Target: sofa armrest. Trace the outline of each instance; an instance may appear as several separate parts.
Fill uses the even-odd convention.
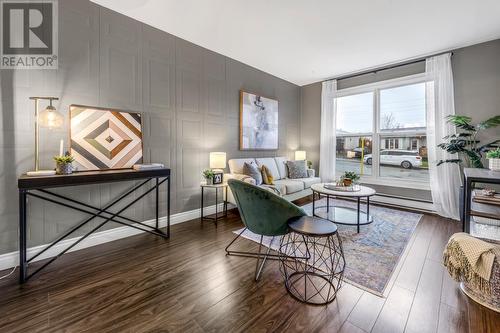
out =
[[[255,179],[249,176],[242,174],[234,174],[228,173],[230,174],[224,174],[224,178],[226,182],[230,179],[236,179],[254,185],[256,185],[256,183]]]
[[[311,178],[315,177],[315,169],[307,169],[307,173],[309,178]]]

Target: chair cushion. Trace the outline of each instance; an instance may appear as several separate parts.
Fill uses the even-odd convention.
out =
[[[292,179],[306,178],[308,177],[307,168],[307,164],[305,160],[300,160],[302,161],[287,161],[288,173],[288,177]]]
[[[262,174],[257,165],[255,162],[244,162],[243,170],[243,174],[251,177],[255,179],[256,185],[261,185],[263,182]]]
[[[290,179],[281,179],[275,181],[275,185],[280,191],[283,195],[286,195],[298,192],[304,190],[304,183],[301,181],[294,180]]]
[[[305,190],[311,187],[311,185],[318,183],[321,183],[321,179],[318,177],[309,177],[305,178],[294,179],[295,181],[299,181],[303,182]]]
[[[275,157],[275,160],[277,165],[278,171],[280,175],[280,178],[283,179],[288,177],[288,173],[287,169],[286,162],[288,159],[285,157]]]
[[[272,158],[257,158],[255,159],[258,165],[260,166],[264,165],[268,168],[272,175],[274,180],[278,180],[281,179],[278,169],[275,159],[271,157]]]
[[[274,184],[274,180],[272,175],[268,168],[264,165],[261,168],[262,177],[263,181],[263,184],[269,185],[273,185]]]
[[[253,158],[242,158],[240,159],[230,159],[228,162],[230,173],[235,174],[243,174],[243,166],[245,162],[249,163],[254,162],[255,164],[255,159]]]

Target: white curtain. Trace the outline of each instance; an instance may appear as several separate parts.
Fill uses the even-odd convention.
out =
[[[335,180],[336,139],[336,133],[335,129],[336,117],[336,100],[335,100],[337,89],[337,80],[331,80],[329,81],[323,82],[322,86],[321,103],[321,121],[320,144],[320,162],[319,169],[320,177],[323,182],[330,182]]]
[[[455,128],[446,122],[446,117],[455,114],[453,77],[451,63],[451,53],[441,55],[432,57],[426,59],[426,74],[427,78],[426,89],[427,111],[427,144],[431,192],[435,211],[440,215],[448,218],[459,219],[459,189],[461,182],[459,165],[447,163],[437,166],[437,161],[456,157],[437,147],[438,144],[442,142],[442,138],[448,135],[457,133]]]

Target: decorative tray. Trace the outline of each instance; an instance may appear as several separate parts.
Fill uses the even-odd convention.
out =
[[[324,188],[328,190],[338,191],[349,192],[356,192],[361,190],[360,186],[359,185],[343,186],[339,186],[334,183],[326,183],[328,184],[324,184]]]

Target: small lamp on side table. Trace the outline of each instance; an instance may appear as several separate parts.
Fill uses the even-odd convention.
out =
[[[226,166],[226,153],[224,152],[210,152],[210,158],[209,156],[210,163],[210,167],[214,172],[213,184],[219,184],[223,183],[223,176],[224,170]]]
[[[295,160],[299,161],[302,160],[306,160],[306,151],[302,151],[298,150],[299,151],[295,151]]]

